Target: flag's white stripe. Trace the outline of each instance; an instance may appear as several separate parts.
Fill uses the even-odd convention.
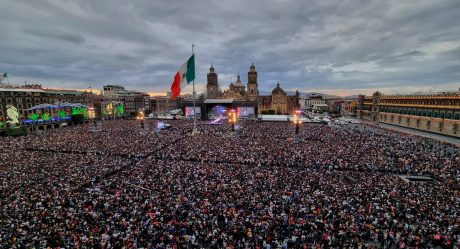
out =
[[[186,77],[188,61],[186,61],[180,68],[178,72],[179,72],[181,78],[181,82],[180,85],[181,89],[187,86],[187,81]]]

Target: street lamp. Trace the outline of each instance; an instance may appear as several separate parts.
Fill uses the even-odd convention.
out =
[[[296,136],[299,132],[301,122],[302,124],[301,116],[301,112],[300,110],[296,110],[294,113],[292,121],[295,126],[295,134]]]
[[[231,109],[228,117],[229,121],[229,122],[232,126],[232,131],[235,131],[235,125],[237,121],[237,114],[235,110],[233,108],[232,111]]]
[[[95,110],[93,106],[89,106],[91,107],[88,107],[88,115],[90,119],[94,119],[96,115],[95,112]]]

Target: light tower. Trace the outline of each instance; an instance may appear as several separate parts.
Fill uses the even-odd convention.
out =
[[[141,110],[139,110],[139,112],[136,118],[136,119],[140,121],[141,128],[144,129],[144,123],[145,115],[144,117],[144,112],[141,108]]]
[[[235,110],[233,109],[231,109],[228,118],[229,122],[232,126],[232,131],[235,131],[235,126],[237,122],[237,114]]]
[[[295,126],[295,134],[296,136],[299,132],[301,122],[302,124],[301,116],[301,112],[300,110],[296,110],[294,113],[292,121]]]

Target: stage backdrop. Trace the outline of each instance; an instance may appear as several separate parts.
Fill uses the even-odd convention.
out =
[[[200,118],[201,116],[201,108],[199,107],[195,107],[195,109],[192,107],[186,107],[185,110],[186,118],[192,118],[195,114],[195,113],[197,114],[197,118]]]
[[[238,107],[237,110],[238,116],[244,118],[254,117],[254,107]]]

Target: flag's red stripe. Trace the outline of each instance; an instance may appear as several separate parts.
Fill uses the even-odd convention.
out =
[[[179,72],[177,72],[174,78],[174,82],[172,84],[171,89],[172,95],[172,99],[174,99],[180,96],[181,88],[181,84],[180,86],[181,80],[181,76]]]

